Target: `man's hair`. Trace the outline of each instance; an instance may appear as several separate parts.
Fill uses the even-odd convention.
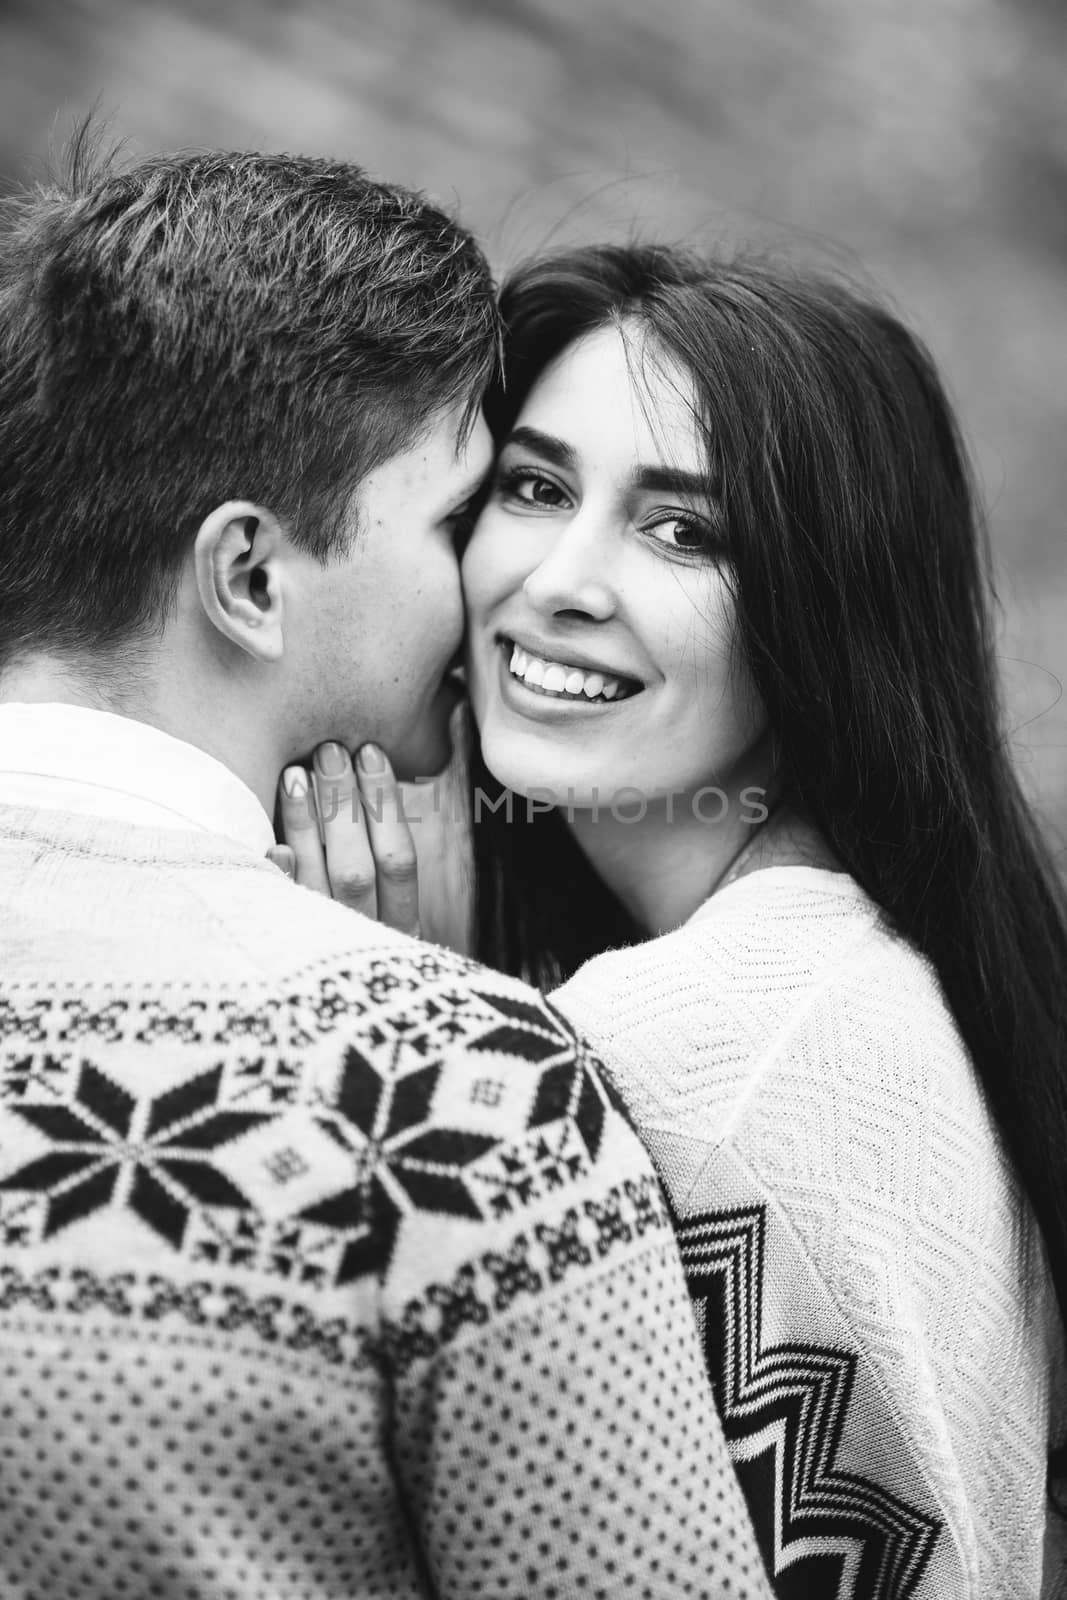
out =
[[[107,649],[165,622],[195,530],[214,506],[235,497],[268,506],[297,543],[325,562],[345,546],[345,506],[355,485],[374,467],[412,445],[441,410],[463,407],[469,424],[498,361],[498,324],[489,267],[471,235],[419,194],[373,180],[354,164],[299,156],[217,152],[156,156],[121,171],[83,126],[67,152],[65,178],[3,203],[0,234],[0,665],[30,647],[66,652]]]

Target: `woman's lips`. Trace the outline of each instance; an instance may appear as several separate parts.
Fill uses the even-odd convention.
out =
[[[642,686],[638,681],[595,664],[580,664],[547,652],[537,652],[502,634],[498,641],[508,677],[532,693],[571,702],[577,705],[588,703],[609,704],[629,698],[640,691]]]
[[[502,643],[498,651],[501,695],[505,704],[518,714],[538,720],[558,721],[566,717],[582,719],[605,714],[634,696],[640,689],[612,696],[603,694],[588,695],[583,688],[581,693],[554,690],[541,684],[528,684],[524,677],[516,676],[510,669],[512,641],[508,640],[506,648]]]

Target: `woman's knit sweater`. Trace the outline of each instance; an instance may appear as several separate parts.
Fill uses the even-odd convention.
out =
[[[863,891],[844,874],[803,867],[773,867],[736,880],[675,933],[591,961],[552,998],[603,1054],[667,1188],[728,1439],[768,1563],[782,1594],[1024,1600],[1052,1590],[1053,1558],[1045,1558],[1046,1463],[1062,1342],[1037,1227],[1019,1191],[934,973],[908,944],[891,933]]]

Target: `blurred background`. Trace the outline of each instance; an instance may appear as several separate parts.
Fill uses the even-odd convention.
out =
[[[1067,573],[1067,7],[1062,0],[656,0],[273,0],[0,0],[0,190],[35,178],[47,151],[79,115],[97,104],[132,152],[217,144],[340,155],[455,205],[484,240],[497,270],[552,242],[640,234],[702,244],[751,235],[834,261],[886,293],[930,344],[954,392],[986,495],[997,561],[1003,665],[1013,744],[1030,792],[1062,840],[1067,831]]]

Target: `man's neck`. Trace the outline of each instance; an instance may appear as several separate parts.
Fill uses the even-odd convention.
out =
[[[262,717],[230,701],[221,684],[208,682],[193,664],[144,658],[73,659],[40,653],[20,659],[0,672],[0,703],[65,704],[106,712],[144,723],[202,750],[228,768],[251,790],[270,817],[274,813],[276,783],[289,753],[272,739]]]
[[[73,665],[67,660],[39,654],[23,658],[0,671],[0,703],[43,704],[68,704],[120,714],[131,714],[117,705],[117,696],[104,690],[104,673],[94,676],[89,670]]]

